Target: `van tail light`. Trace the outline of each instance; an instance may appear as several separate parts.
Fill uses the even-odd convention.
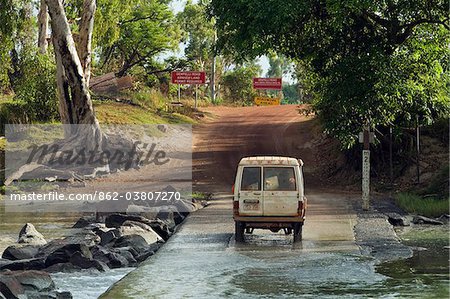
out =
[[[232,192],[234,195],[235,189],[235,184],[233,184],[232,187]]]
[[[233,213],[234,215],[238,215],[239,213],[239,201],[233,201]]]
[[[303,201],[298,201],[298,215],[301,216],[303,211],[304,203]]]

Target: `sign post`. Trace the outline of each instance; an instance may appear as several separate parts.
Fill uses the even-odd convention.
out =
[[[253,87],[254,89],[271,90],[282,90],[282,78],[253,78]]]
[[[362,154],[362,202],[363,200],[362,206],[363,210],[369,210],[370,200],[370,133],[369,128],[367,125],[364,129],[363,136],[364,148]]]
[[[195,94],[195,108],[197,108],[197,104],[198,94],[197,96],[198,88],[198,84],[205,84],[206,80],[206,76],[205,72],[201,71],[175,71],[171,73],[171,83],[176,84],[178,84],[178,99],[180,102],[181,98],[181,85],[184,84],[194,84],[196,85]]]

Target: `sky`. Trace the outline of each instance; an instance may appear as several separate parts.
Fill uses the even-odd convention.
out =
[[[180,12],[183,10],[187,0],[173,0],[170,5],[175,14]],[[269,61],[267,57],[266,56],[262,56],[258,58],[258,64],[261,66],[262,70],[262,74],[263,78],[266,75],[269,68]],[[293,81],[291,73],[287,74],[283,76],[283,81],[286,82],[293,83]],[[184,45],[180,44],[179,48],[179,52],[175,53],[178,56],[183,56],[184,54]],[[196,0],[190,0],[194,3],[199,2]],[[166,55],[169,56],[171,55]]]

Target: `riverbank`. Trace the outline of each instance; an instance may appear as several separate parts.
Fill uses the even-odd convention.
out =
[[[59,290],[64,291],[64,298],[71,298],[66,291],[72,291],[74,298],[89,298],[96,297],[103,292],[112,284],[155,253],[172,235],[188,214],[202,208],[205,203],[196,200],[190,201],[181,200],[164,206],[148,207],[130,207],[127,214],[115,214],[103,215],[103,221],[91,216],[85,216],[81,218],[69,229],[70,233],[65,232],[66,237],[46,241],[43,236],[30,224],[26,224],[21,230],[18,243],[12,244],[5,249],[0,260],[0,280],[3,284],[0,294],[9,299],[10,294],[31,296],[38,295],[46,296],[48,289],[39,289],[39,282],[44,278],[47,283],[53,286],[52,292]],[[21,281],[21,272],[30,274],[29,282]],[[89,283],[89,287],[80,289],[83,283]],[[17,276],[12,285],[11,275]],[[100,281],[92,283],[97,277]],[[18,290],[15,286],[23,286]],[[34,286],[30,288],[24,284]]]

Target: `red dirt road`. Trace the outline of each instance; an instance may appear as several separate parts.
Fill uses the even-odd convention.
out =
[[[301,115],[298,110],[299,105],[281,105],[283,106],[247,107],[211,107],[202,109],[213,115],[208,121],[194,128],[193,169],[193,190],[204,192],[229,192],[232,185],[237,164],[242,157],[260,155],[289,156],[300,158],[305,162],[305,181],[309,187],[316,186],[320,183],[314,169],[317,164],[317,157],[315,147],[315,133],[316,129],[314,117]]]

